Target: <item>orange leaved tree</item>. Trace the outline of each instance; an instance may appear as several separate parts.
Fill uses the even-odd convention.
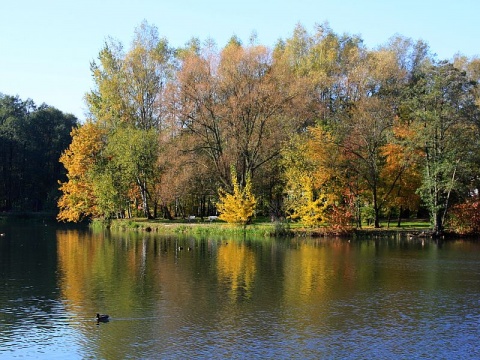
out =
[[[81,221],[84,217],[97,215],[97,206],[94,193],[94,186],[92,176],[92,170],[97,161],[104,146],[103,138],[105,134],[105,130],[91,122],[86,122],[83,126],[73,129],[71,133],[72,137],[72,141],[69,147],[62,155],[60,159],[67,171],[68,182],[60,183],[60,189],[63,193],[58,202],[59,212],[57,219],[63,221],[69,221],[76,222]]]

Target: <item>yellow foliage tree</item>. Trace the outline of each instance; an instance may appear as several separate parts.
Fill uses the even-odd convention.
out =
[[[348,187],[344,179],[341,165],[343,160],[341,153],[336,150],[329,132],[320,127],[309,128],[307,133],[293,138],[288,146],[283,149],[283,162],[287,196],[285,203],[285,207],[291,219],[301,221],[306,227],[326,226],[330,229],[337,231],[346,227],[350,224],[351,213],[348,195]],[[346,216],[338,216],[344,214]]]
[[[247,176],[245,187],[244,185],[243,189],[237,181],[235,168],[232,167],[231,172],[231,178],[233,186],[233,194],[229,194],[223,189],[219,189],[219,201],[217,204],[217,209],[220,213],[219,218],[229,223],[241,224],[245,226],[249,223],[254,213],[256,204],[256,200],[251,190],[251,180],[249,176]]]
[[[313,181],[312,177],[306,174],[301,174],[297,179],[296,191],[292,191],[289,195],[290,199],[295,205],[292,209],[291,215],[289,217],[294,220],[298,219],[301,220],[304,225],[308,227],[312,227],[325,224],[326,218],[326,212],[330,203],[325,194],[315,196]]]
[[[97,209],[94,192],[94,185],[90,175],[93,167],[104,145],[102,139],[105,134],[105,130],[91,122],[87,122],[83,126],[73,129],[71,133],[72,137],[72,141],[68,149],[64,152],[60,158],[60,162],[65,166],[67,173],[68,181],[60,184],[60,189],[63,193],[58,202],[59,212],[57,219],[63,221],[68,221],[77,222],[81,220],[86,216],[97,214]]]
[[[285,206],[289,218],[293,220],[300,220],[305,226],[312,227],[321,224],[324,219],[324,213],[326,205],[323,197],[314,196],[318,193],[315,181],[317,181],[313,175],[318,165],[310,155],[309,148],[309,141],[308,133],[292,138],[290,145],[285,148],[283,152],[283,165],[285,169],[284,176],[285,176],[287,197],[285,201]],[[323,184],[323,179],[318,181]]]

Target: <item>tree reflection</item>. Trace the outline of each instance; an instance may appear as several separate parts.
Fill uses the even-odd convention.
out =
[[[251,298],[252,294],[252,290],[254,283],[254,279],[256,271],[255,256],[254,252],[250,249],[242,242],[238,242],[230,241],[219,247],[217,258],[217,267],[218,271],[217,275],[220,282],[228,286],[228,294],[232,302],[235,301],[240,297]]]

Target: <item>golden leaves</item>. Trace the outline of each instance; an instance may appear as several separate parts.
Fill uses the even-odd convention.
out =
[[[84,216],[96,214],[97,211],[95,201],[93,183],[89,177],[89,173],[97,160],[97,158],[104,145],[103,138],[106,131],[90,121],[82,126],[72,130],[72,142],[67,150],[62,154],[60,160],[67,170],[68,181],[64,183],[60,183],[60,189],[63,193],[58,202],[59,212],[57,219],[63,221],[79,222]]]
[[[234,168],[232,168],[231,173],[233,188],[233,193],[229,194],[222,189],[219,190],[219,201],[216,205],[220,214],[219,218],[229,223],[233,223],[245,225],[250,221],[254,213],[256,202],[255,196],[253,195],[251,187],[251,180],[248,176],[246,180],[246,185],[242,188],[236,179],[236,173]]]

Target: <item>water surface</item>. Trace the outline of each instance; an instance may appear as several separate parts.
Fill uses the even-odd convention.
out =
[[[0,224],[0,232],[7,233],[0,240],[0,358],[90,359],[150,358],[173,359],[181,358],[376,359],[480,359],[480,246],[478,242],[457,240],[440,244],[431,241],[390,239],[351,241],[335,239],[225,239],[177,237],[164,237],[151,234],[111,233],[61,229],[41,224],[36,226]],[[97,312],[108,313],[112,321],[97,324],[94,317]]]

